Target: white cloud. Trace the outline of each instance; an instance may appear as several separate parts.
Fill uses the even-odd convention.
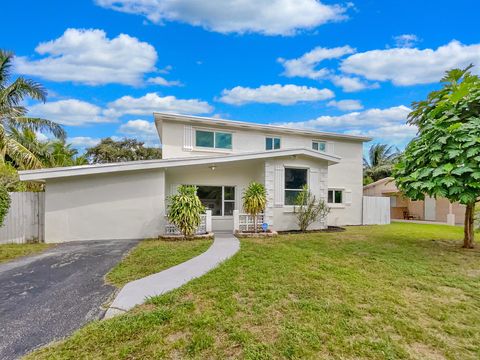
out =
[[[18,73],[38,76],[45,79],[55,81],[70,81],[92,85],[96,85],[112,83],[118,83],[130,85],[137,85],[143,82],[144,74],[155,70],[155,64],[157,60],[157,53],[152,45],[125,34],[121,34],[112,39],[107,38],[106,34],[103,30],[89,29],[67,29],[62,36],[54,40],[41,43],[34,50],[43,57],[37,60],[20,57],[15,58],[15,66]]]
[[[75,99],[68,99],[34,105],[30,107],[29,116],[40,117],[57,122],[63,125],[75,126],[89,124],[110,122],[114,120],[107,118],[102,115],[102,108],[93,104],[83,101]]]
[[[337,116],[323,116],[310,120],[299,122],[289,122],[275,125],[279,125],[296,128],[312,129],[322,131],[332,131],[355,135],[364,135],[373,137],[376,140],[384,141],[400,145],[415,136],[417,130],[416,127],[407,125],[406,122],[407,116],[411,110],[405,106],[402,105],[384,109],[370,109],[358,112],[352,112]]]
[[[238,86],[231,89],[223,89],[220,101],[226,103],[236,105],[240,105],[248,103],[275,103],[285,105],[291,105],[298,102],[311,101],[316,101],[325,100],[334,97],[334,93],[328,89],[320,89],[312,87],[300,86],[291,84],[285,85],[276,84],[274,85],[263,85],[257,88],[251,88]]]
[[[364,109],[362,104],[359,100],[355,100],[347,99],[345,100],[341,100],[337,101],[333,100],[328,102],[326,106],[335,107],[339,109],[339,110],[346,111],[352,111]]]
[[[207,30],[223,33],[258,33],[266,35],[292,35],[301,30],[310,29],[329,22],[342,20],[346,18],[345,13],[350,4],[345,6],[337,5],[326,5],[318,0],[237,0],[205,0],[201,1],[195,0],[96,0],[97,5],[122,12],[141,15],[147,18],[153,23],[162,24],[169,21],[173,21],[185,23],[195,26],[199,26]]]
[[[146,81],[149,83],[157,85],[169,87],[174,86],[180,86],[183,84],[179,81],[175,80],[168,80],[163,77],[158,76],[156,77],[150,78]]]
[[[336,86],[341,87],[344,92],[353,92],[360,91],[366,89],[371,89],[379,87],[378,83],[369,83],[357,77],[348,76],[342,75],[331,75],[330,79]]]
[[[84,136],[77,136],[79,137],[74,137],[68,138],[66,142],[72,144],[75,148],[79,149],[83,149],[97,145],[101,140],[100,138],[96,138]]]
[[[403,86],[438,82],[443,76],[445,71],[457,67],[465,67],[471,63],[477,65],[473,70],[478,74],[480,69],[480,44],[464,45],[457,41],[453,41],[436,49],[397,48],[381,50],[373,50],[352,55],[345,59],[341,65],[341,70],[346,73],[362,76],[369,80],[386,81],[391,81],[393,84]]]
[[[136,120],[130,120],[120,126],[118,130],[118,133],[128,137],[132,137],[137,139],[143,142],[148,146],[159,145],[159,137],[155,126],[153,122],[145,121],[147,120],[138,119]]]
[[[399,48],[410,48],[416,45],[421,40],[414,34],[401,34],[403,35],[394,36],[393,38],[395,42],[396,47]]]
[[[124,96],[108,104],[108,109],[103,113],[108,117],[113,118],[117,118],[123,115],[152,115],[154,111],[161,112],[181,113],[190,114],[205,114],[213,112],[213,107],[206,102],[196,99],[178,99],[174,96],[168,96],[162,97],[155,93],[148,93],[142,97],[136,98],[129,96]]]
[[[284,71],[282,75],[289,77],[304,77],[317,80],[320,79],[325,79],[331,75],[331,71],[327,68],[322,68],[318,69],[319,64],[324,60],[341,58],[345,55],[355,53],[355,49],[349,46],[342,46],[344,47],[329,48],[317,47],[298,58],[287,60],[279,57],[278,62],[282,64],[284,68]]]

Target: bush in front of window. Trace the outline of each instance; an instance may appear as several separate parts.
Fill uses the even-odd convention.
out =
[[[201,214],[205,213],[205,208],[196,194],[197,189],[196,186],[184,185],[180,185],[177,190],[177,194],[173,195],[169,197],[169,205],[167,215],[169,222],[176,226],[185,238],[192,237],[195,233],[201,222]]]
[[[254,232],[257,233],[257,215],[263,212],[265,208],[266,204],[266,190],[263,184],[255,182],[251,182],[248,186],[243,195],[243,208],[249,215],[253,216],[254,222]]]
[[[326,218],[330,210],[326,203],[322,200],[317,201],[316,197],[311,193],[306,185],[302,189],[296,199],[296,203],[294,207],[294,212],[297,217],[297,223],[301,231],[305,232],[311,224],[319,220],[323,222]]]

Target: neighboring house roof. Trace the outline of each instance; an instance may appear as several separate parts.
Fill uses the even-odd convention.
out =
[[[380,185],[384,183],[387,183],[395,180],[394,179],[393,177],[387,177],[382,179],[381,179],[369,184],[364,186],[363,189],[365,190],[375,186]]]
[[[197,125],[216,126],[224,126],[230,128],[239,128],[264,131],[271,133],[282,133],[303,135],[331,139],[339,139],[364,142],[371,141],[372,137],[342,134],[329,132],[323,132],[305,129],[297,129],[284,126],[267,125],[263,124],[245,122],[204,117],[185,115],[166,113],[162,113],[154,112],[155,121],[160,138],[162,138],[162,120],[175,121],[185,123],[192,123]]]
[[[20,180],[25,181],[42,181],[48,179],[60,178],[76,176],[109,173],[116,172],[154,169],[207,164],[215,165],[225,163],[239,161],[301,155],[311,157],[317,159],[328,161],[330,165],[337,163],[342,159],[335,155],[319,152],[305,148],[299,148],[295,149],[289,149],[246,153],[226,155],[206,156],[199,156],[193,157],[135,161],[116,163],[101,164],[78,166],[19,171]]]

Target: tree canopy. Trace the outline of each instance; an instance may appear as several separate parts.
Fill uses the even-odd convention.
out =
[[[11,82],[11,70],[14,54],[0,49],[0,162],[5,163],[6,159],[10,159],[20,167],[27,169],[38,168],[42,167],[42,163],[38,157],[26,147],[16,140],[12,135],[12,130],[27,129],[33,132],[41,131],[44,132],[50,132],[54,136],[63,140],[67,134],[59,124],[49,120],[38,118],[27,117],[28,109],[23,105],[24,99],[29,98],[45,102],[47,93],[45,89],[38,83],[31,80],[20,77]]]
[[[383,178],[391,176],[393,170],[393,166],[400,154],[399,150],[393,146],[390,146],[386,144],[373,144],[369,150],[368,157],[363,157],[364,171],[364,184],[382,179]]]
[[[160,148],[152,147],[146,147],[143,142],[133,139],[126,138],[118,141],[116,141],[111,138],[103,138],[100,143],[92,147],[88,148],[85,155],[91,163],[107,163],[129,161],[141,160],[160,159],[162,155]]]
[[[473,247],[473,218],[475,203],[480,199],[480,77],[472,75],[469,67],[465,69],[455,69],[448,71],[442,81],[442,88],[429,94],[426,100],[413,103],[413,111],[409,114],[408,123],[418,127],[418,136],[410,142],[394,171],[394,175],[397,186],[405,195],[414,200],[424,199],[425,195],[433,197],[446,197],[452,202],[459,202],[466,205],[464,247],[469,248]]]

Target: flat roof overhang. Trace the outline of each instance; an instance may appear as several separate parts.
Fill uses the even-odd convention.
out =
[[[145,170],[162,169],[185,166],[200,165],[215,165],[232,162],[261,159],[275,158],[289,156],[305,156],[320,160],[327,161],[329,166],[340,162],[341,158],[332,154],[318,152],[307,148],[298,148],[296,149],[289,149],[236,154],[227,155],[205,156],[200,156],[184,158],[149,160],[102,164],[52,168],[19,171],[20,180],[25,181],[32,181],[43,182],[48,179],[65,178],[70,177],[111,173],[119,172]]]

